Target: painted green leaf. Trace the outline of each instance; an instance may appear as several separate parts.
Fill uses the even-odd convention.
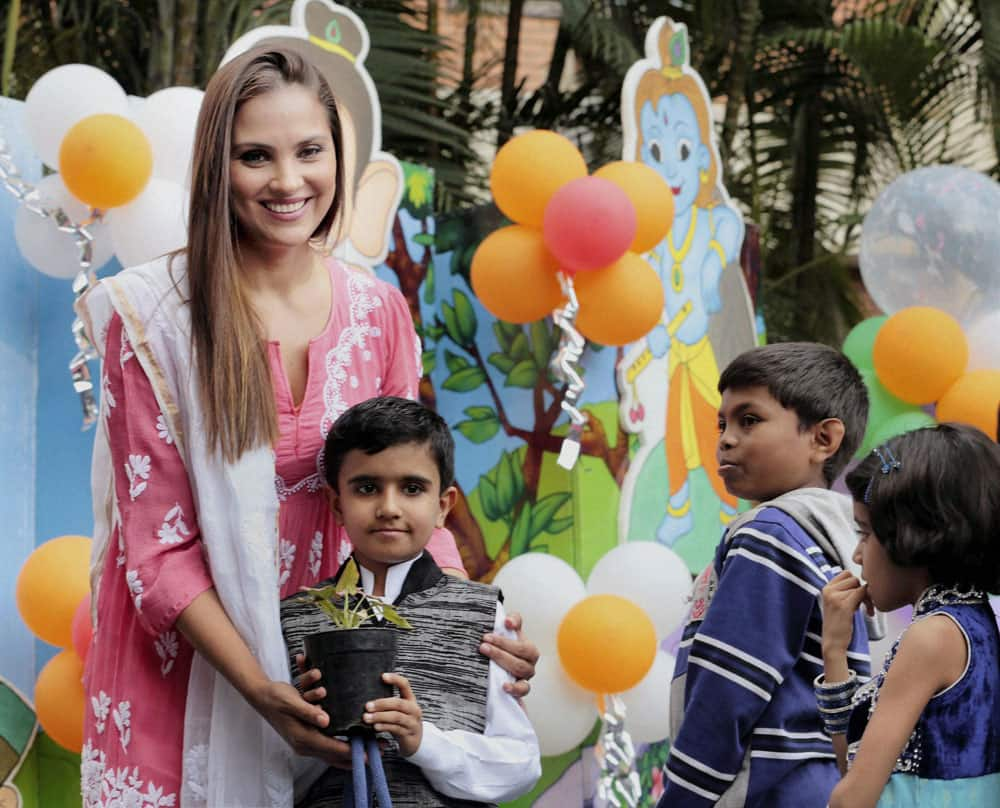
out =
[[[501,351],[507,354],[511,353],[513,341],[518,335],[522,333],[520,326],[502,321],[497,320],[494,324],[494,331]]]
[[[468,392],[476,389],[486,381],[485,373],[480,368],[470,366],[453,374],[443,383],[443,387],[448,390],[455,392]]]
[[[466,344],[463,340],[455,310],[449,303],[443,302],[441,306],[441,311],[444,322],[444,326],[448,336],[457,346],[464,347]]]
[[[497,413],[491,406],[471,406],[464,409],[464,413],[472,420],[493,420],[497,419]]]
[[[433,234],[427,233],[418,233],[412,237],[412,241],[420,246],[433,247],[435,240]]]
[[[516,363],[510,356],[500,353],[494,353],[489,356],[488,362],[505,374],[509,373],[512,370]]]
[[[551,357],[554,346],[551,340],[550,333],[547,323],[543,320],[538,320],[531,324],[530,330],[531,334],[531,346],[535,362],[539,370],[543,370],[547,368]]]
[[[436,350],[426,350],[422,352],[422,365],[424,374],[427,375],[431,374],[436,367],[437,354]]]
[[[425,303],[429,305],[434,303],[435,297],[435,265],[433,259],[428,259],[427,270],[422,288],[423,290],[423,299]],[[434,237],[431,237],[432,246]]]
[[[501,513],[508,513],[512,511],[517,499],[517,484],[511,455],[505,451],[501,456],[497,469],[496,480],[497,502]]]
[[[574,522],[573,517],[566,517],[562,518],[556,518],[551,521],[548,526],[546,532],[552,535],[556,535],[572,527]]]
[[[460,344],[465,345],[471,345],[475,342],[478,324],[475,311],[467,295],[457,290],[453,293],[454,307],[458,328],[463,340]]]
[[[498,498],[496,486],[489,478],[484,475],[479,478],[478,490],[481,504],[485,517],[491,521],[496,521],[500,519],[503,514],[498,505]]]
[[[510,355],[516,360],[520,361],[531,358],[531,351],[528,339],[524,332],[520,330],[511,343]]]
[[[510,557],[513,558],[528,551],[531,536],[529,532],[530,528],[532,510],[530,502],[525,502],[515,522],[511,535]]]
[[[445,362],[448,369],[452,374],[471,366],[467,359],[447,349],[445,351]]]
[[[556,513],[571,497],[570,492],[557,492],[548,495],[537,501],[532,511],[532,519],[529,532],[531,539],[543,532],[550,532],[550,527]]]
[[[456,423],[455,428],[472,443],[479,444],[484,443],[494,437],[500,429],[500,422],[495,416],[492,421],[480,420],[466,420]]]
[[[534,387],[538,378],[538,369],[532,359],[528,358],[518,362],[506,377],[505,382],[505,387],[516,387],[530,389]]]

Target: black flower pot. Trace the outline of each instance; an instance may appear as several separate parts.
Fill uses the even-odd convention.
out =
[[[307,636],[304,641],[305,653],[310,665],[319,668],[327,694],[320,704],[330,717],[330,725],[323,731],[327,736],[346,735],[359,731],[372,732],[371,726],[364,723],[362,719],[366,702],[393,696],[393,687],[382,681],[382,674],[394,671],[396,651],[396,634],[389,627],[365,627],[354,629],[323,632]]]

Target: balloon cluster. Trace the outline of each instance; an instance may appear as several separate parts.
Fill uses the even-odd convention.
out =
[[[26,625],[40,639],[62,649],[43,668],[37,678],[34,697],[37,719],[48,736],[62,747],[77,753],[82,748],[85,703],[82,676],[92,637],[90,610],[89,571],[91,539],[70,535],[53,539],[41,545],[28,557],[19,574],[16,585],[16,601],[19,612]]]
[[[515,137],[499,150],[491,171],[491,189],[498,208],[515,223],[495,231],[480,244],[471,263],[471,286],[485,308],[498,318],[513,323],[527,323],[550,314],[564,300],[557,274],[571,275],[579,305],[576,327],[586,338],[604,345],[625,345],[642,337],[660,321],[664,302],[662,285],[656,271],[640,256],[661,241],[672,225],[674,207],[672,190],[654,170],[639,162],[610,162],[589,177],[583,155],[567,138],[549,130],[536,130]]]
[[[936,420],[924,408],[934,403],[937,420],[965,422],[995,437],[1000,403],[1000,268],[1000,185],[982,174],[957,166],[933,166],[906,173],[882,190],[864,221],[859,255],[862,278],[871,297],[888,316],[870,318],[857,325],[848,336],[842,349],[862,371],[870,394],[869,426],[862,447],[863,452],[900,433],[931,424]]]
[[[521,612],[542,652],[526,708],[538,736],[542,755],[555,756],[575,748],[588,737],[599,716],[599,701],[603,695],[619,694],[626,708],[624,726],[635,742],[654,742],[667,737],[669,728],[669,692],[675,659],[657,646],[683,621],[692,582],[685,562],[671,550],[655,542],[628,542],[609,551],[593,567],[586,584],[568,563],[546,553],[526,553],[513,559],[503,566],[493,582],[503,590],[506,607]]]
[[[92,239],[91,267],[100,267],[114,254],[124,266],[145,262],[186,244],[186,191],[194,132],[203,92],[186,86],[166,88],[143,99],[130,98],[111,76],[92,66],[68,63],[45,73],[31,88],[25,102],[26,126],[36,153],[48,167],[59,172],[42,180],[37,187],[42,207],[63,210],[74,223],[85,222]],[[23,204],[15,216],[15,239],[24,258],[39,271],[57,278],[72,278],[81,271],[80,252],[60,230],[57,218],[40,216]]]

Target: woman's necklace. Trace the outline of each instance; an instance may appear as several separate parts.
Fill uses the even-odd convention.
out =
[[[672,231],[668,234],[667,245],[673,260],[671,275],[671,285],[674,291],[678,293],[682,291],[684,286],[684,277],[683,262],[691,248],[696,230],[698,211],[698,207],[692,207],[691,221],[683,241],[679,249],[674,247]]]

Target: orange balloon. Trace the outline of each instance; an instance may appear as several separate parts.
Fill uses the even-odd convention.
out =
[[[152,174],[153,155],[148,139],[137,125],[123,116],[112,114],[95,114],[82,119],[67,132],[61,143],[59,155],[60,174],[66,186],[74,197],[94,208],[105,209],[121,206],[133,200],[142,191]]]
[[[576,604],[567,612],[558,629],[557,643],[560,659],[564,669],[571,679],[584,688],[599,694],[620,693],[633,687],[643,679],[652,666],[657,648],[656,633],[652,622],[645,610],[632,601],[618,595],[600,594],[589,596]]]
[[[72,621],[80,601],[89,593],[89,571],[91,540],[85,537],[69,535],[53,539],[37,547],[24,563],[16,581],[16,603],[22,618],[30,630],[42,640],[58,647],[67,648],[72,647]]]
[[[1000,370],[983,369],[972,371],[960,377],[945,393],[937,403],[936,415],[939,421],[955,421],[969,424],[976,427],[996,440],[1000,440],[998,433],[998,408],[1000,408]]]
[[[79,753],[82,747],[85,711],[85,696],[82,682],[83,663],[72,650],[63,650],[55,656],[43,667],[36,680],[34,700],[37,718],[44,731],[55,742],[69,751]]]
[[[556,274],[559,270],[558,261],[547,251],[541,231],[520,225],[511,225],[495,231],[480,244],[473,257],[471,267],[471,283],[473,290],[484,307],[497,318],[513,323],[525,323],[534,321],[549,314],[562,303],[563,295]]]
[[[507,142],[497,153],[490,175],[490,186],[496,204],[510,220],[541,229],[547,203],[556,190],[571,180],[588,175],[587,167],[582,155],[575,145],[565,137],[549,130],[535,130],[518,136]]]
[[[967,341],[959,324],[952,316],[936,308],[919,306],[904,309],[889,317],[877,332],[873,348],[873,366],[880,381],[889,392],[908,403],[922,405],[937,401],[965,371],[969,353]]]
[[[646,260],[632,252],[627,252],[619,260],[607,267],[595,271],[580,273],[573,277],[580,308],[576,323],[577,329],[590,340],[608,346],[624,345],[638,340],[650,331],[661,319],[664,303],[664,291],[659,276]]]
[[[647,252],[661,242],[671,228],[675,213],[674,195],[666,181],[652,168],[643,163],[631,161],[615,161],[596,170],[595,175],[615,183],[628,195],[636,210],[638,225],[636,235],[629,249],[640,254]]]

